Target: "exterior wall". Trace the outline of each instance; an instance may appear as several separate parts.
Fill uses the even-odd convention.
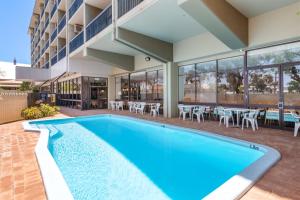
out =
[[[198,58],[203,57],[210,55],[227,52],[231,50],[230,48],[229,48],[214,36],[210,33],[205,33],[198,35],[178,42],[174,44],[173,49],[174,58],[174,62],[180,62],[184,61]]]
[[[300,11],[300,2],[266,13],[255,17],[254,17],[249,20],[249,46],[254,46],[279,41],[286,40],[294,38],[300,38],[300,15],[296,13]]]
[[[50,68],[51,72],[51,78],[54,78],[61,75],[62,74],[67,71],[67,59],[66,57],[64,58]]]
[[[79,72],[82,76],[101,77],[108,77],[112,72],[112,67],[109,65],[94,61],[90,60],[82,59],[70,59],[69,62],[69,72]]]
[[[15,72],[15,79],[18,80],[29,80],[40,81],[44,81],[50,79],[50,70],[48,69],[40,69],[25,67],[16,67]]]
[[[0,124],[6,123],[14,121],[21,120],[22,119],[21,115],[21,111],[27,107],[27,94],[25,93],[0,93]]]

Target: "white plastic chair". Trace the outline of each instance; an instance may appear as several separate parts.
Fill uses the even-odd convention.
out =
[[[253,131],[258,130],[258,125],[257,118],[260,111],[258,110],[254,110],[252,111],[248,112],[250,113],[245,113],[243,118],[242,121],[242,130],[244,129],[244,125],[245,121],[248,129],[249,126],[249,121],[251,125]]]
[[[108,102],[110,103],[111,110],[116,110],[116,103],[117,102],[113,101]]]
[[[144,115],[144,112],[146,104],[145,102],[140,102],[142,103],[137,104],[136,108],[135,106],[136,113],[140,113],[140,114]]]
[[[190,111],[191,110],[187,110],[184,106],[185,105],[178,105],[179,113],[179,119],[180,119],[182,115],[183,120],[185,120],[188,113],[189,115]]]
[[[152,114],[155,118],[158,114],[159,116],[160,103],[156,103],[155,105],[151,105],[150,114],[151,116]]]
[[[116,103],[116,109],[119,110],[121,109],[123,111],[124,102],[123,101],[119,101],[121,102]]]
[[[230,118],[232,121],[233,127],[234,125],[234,121],[233,112],[230,110],[226,109],[220,110],[219,108],[218,113],[220,117],[220,119],[219,126],[220,126],[222,122],[223,119],[225,124],[227,129],[229,126],[229,122]]]
[[[134,102],[130,101],[128,102],[129,112],[134,112],[135,111],[134,108]]]
[[[196,116],[199,123],[201,122],[201,116],[204,123],[204,119],[205,107],[200,106],[195,108],[194,107],[192,114],[192,120],[194,119],[193,117]]]

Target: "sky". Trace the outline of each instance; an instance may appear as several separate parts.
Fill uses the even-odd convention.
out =
[[[13,62],[13,59],[16,58],[18,63],[30,64],[31,61],[30,56],[30,37],[28,34],[28,28],[33,9],[34,4],[34,0],[8,0],[4,1],[1,1],[0,10],[0,61],[4,61]]]

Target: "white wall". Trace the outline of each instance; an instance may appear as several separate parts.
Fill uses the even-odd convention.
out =
[[[107,77],[112,74],[112,69],[111,65],[104,64],[96,61],[83,59],[70,59],[69,62],[69,72],[78,72],[83,76]]]
[[[285,40],[298,37],[300,38],[300,15],[296,13],[300,12],[300,2],[287,6],[249,19],[249,46],[254,46],[273,42]]]
[[[61,75],[62,74],[67,71],[67,57],[65,57],[54,65],[50,67],[51,73],[51,79]]]
[[[45,81],[49,79],[50,79],[50,70],[48,69],[43,69],[27,67],[16,67],[15,74],[15,80],[33,81]]]
[[[232,50],[229,48],[214,36],[210,33],[204,33],[199,35],[198,35],[178,42],[174,44],[173,55],[174,53],[174,62],[180,62],[198,58],[229,51]]]

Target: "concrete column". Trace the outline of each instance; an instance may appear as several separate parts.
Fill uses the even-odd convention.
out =
[[[108,79],[108,102],[110,101],[114,101],[115,99],[115,77],[111,76],[109,76]],[[108,107],[110,110],[110,106],[108,103]]]
[[[171,117],[176,117],[178,114],[177,103],[178,105],[178,69],[176,65],[172,62],[167,62],[169,63],[164,64],[164,117],[173,118]]]

